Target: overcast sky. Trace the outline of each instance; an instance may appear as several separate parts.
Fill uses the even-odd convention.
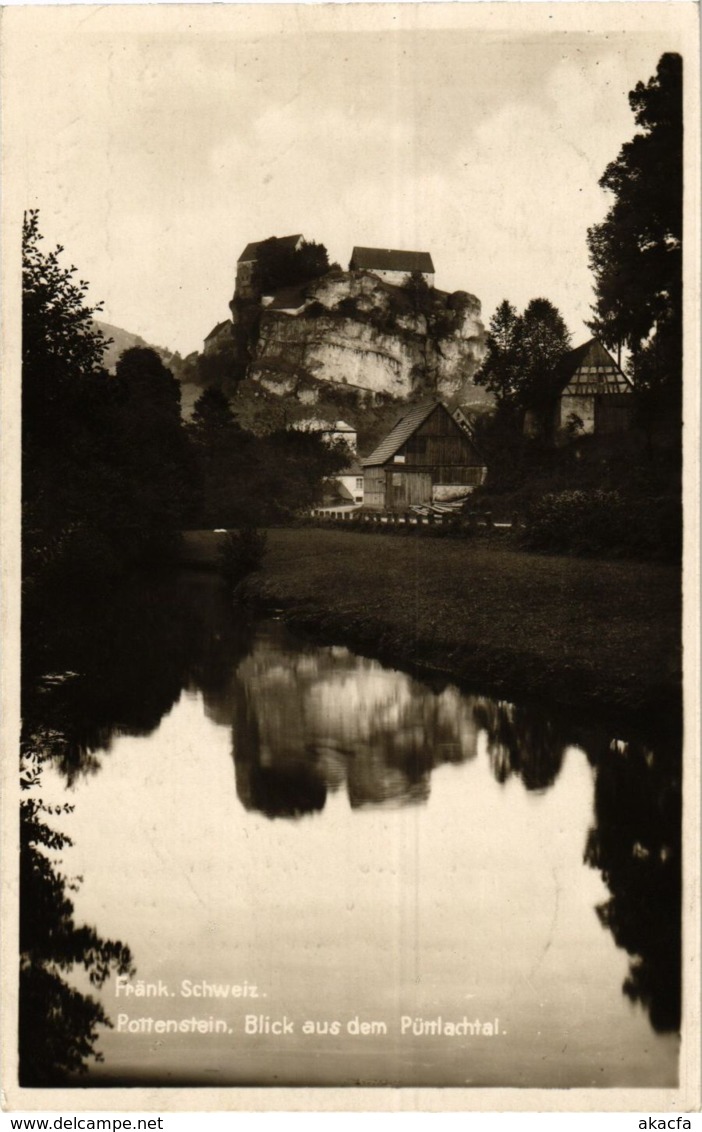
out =
[[[609,201],[596,182],[635,127],[626,94],[639,79],[648,81],[663,50],[680,49],[680,36],[667,21],[671,5],[406,5],[393,5],[12,9],[6,24],[6,89],[11,93],[10,128],[13,202],[40,209],[46,245],[59,241],[91,286],[91,300],[104,299],[104,318],[157,344],[188,353],[228,311],[238,255],[248,241],[299,232],[326,245],[331,257],[346,267],[354,244],[431,251],[438,287],[472,292],[481,300],[485,323],[504,296],[522,309],[531,297],[546,296],[560,308],[577,344],[584,339],[592,296],[585,230],[603,216]]]

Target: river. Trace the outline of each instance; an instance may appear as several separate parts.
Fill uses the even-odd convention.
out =
[[[98,1003],[113,1026],[92,1026],[101,1062],[83,1054],[87,1074],[66,1073],[80,1085],[350,1085],[540,1087],[674,1086],[677,1082],[680,960],[680,740],[613,729],[593,716],[573,721],[555,705],[514,703],[459,689],[444,680],[423,681],[337,646],[300,639],[275,617],[256,622],[232,608],[217,578],[197,573],[123,586],[109,597],[46,605],[32,614],[26,639],[24,714],[40,770],[28,797],[73,810],[45,817],[73,843],[44,855],[63,876],[81,878],[70,893],[74,925],[128,945],[136,972],[92,985],[79,965],[60,975],[77,994]],[[25,1078],[30,1081],[40,1025],[29,1010]],[[52,964],[46,955],[36,960],[31,979]]]

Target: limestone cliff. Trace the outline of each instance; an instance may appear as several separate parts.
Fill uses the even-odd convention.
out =
[[[472,387],[471,380],[485,353],[485,332],[480,317],[480,302],[465,292],[446,293],[429,288],[415,292],[389,285],[369,271],[333,272],[300,289],[290,289],[262,302],[255,327],[252,323],[250,305],[233,301],[234,336],[241,341],[245,328],[248,347],[248,379],[269,393],[294,398],[304,404],[315,404],[323,394],[325,385],[344,386],[356,391],[362,401],[379,395],[405,400],[431,392],[458,404]]]

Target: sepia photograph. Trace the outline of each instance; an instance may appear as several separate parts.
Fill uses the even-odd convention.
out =
[[[264,4],[13,7],[3,9],[3,368],[5,687],[3,1086],[10,1109],[147,1107],[212,1108],[530,1108],[689,1111],[699,1105],[699,750],[697,602],[699,443],[699,32],[693,3]]]

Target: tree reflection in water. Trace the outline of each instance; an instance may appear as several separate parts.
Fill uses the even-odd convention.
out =
[[[19,1025],[20,1082],[24,1087],[69,1085],[101,1054],[94,1049],[100,1026],[112,1026],[102,1007],[91,995],[79,992],[64,976],[83,966],[93,987],[101,987],[112,969],[124,975],[132,970],[131,952],[123,943],[102,940],[93,927],[75,925],[69,892],[76,887],[60,872],[51,854],[71,845],[70,839],[43,820],[49,812],[39,799],[41,762],[49,762],[72,784],[79,775],[96,774],[115,734],[149,735],[188,686],[202,687],[214,699],[223,695],[237,660],[249,650],[250,626],[236,624],[223,604],[221,590],[207,579],[198,587],[192,579],[155,577],[122,584],[108,594],[80,596],[75,593],[34,592],[23,608],[22,692],[23,741],[20,872],[20,970]],[[67,805],[53,808],[54,817],[73,808]]]
[[[624,994],[646,1007],[655,1031],[678,1031],[680,1023],[681,995],[681,781],[678,758],[665,759],[639,743],[613,741],[606,756],[598,763],[595,790],[595,825],[590,831],[585,850],[585,862],[600,870],[612,896],[596,910],[603,925],[611,931],[617,944],[632,956],[629,974],[623,986]]]
[[[114,735],[148,736],[179,699],[183,688],[200,688],[212,703],[225,697],[232,669],[250,648],[251,626],[247,620],[233,617],[220,586],[211,577],[155,576],[124,582],[106,594],[82,596],[74,593],[36,595],[23,610],[22,691],[22,717],[29,732],[38,726],[63,738],[52,750],[52,760],[71,785],[77,776],[93,773],[100,767],[99,752],[109,751]]]
[[[432,771],[447,763],[459,764],[475,759],[483,735],[492,774],[499,783],[516,777],[529,792],[545,792],[557,781],[568,746],[581,746],[595,769],[595,818],[585,851],[585,862],[601,871],[612,898],[597,911],[602,922],[633,959],[624,992],[647,1009],[655,1030],[675,1030],[680,1010],[680,775],[675,766],[633,743],[612,745],[593,725],[588,731],[535,705],[519,705],[461,694],[454,686],[424,683],[340,648],[306,644],[277,622],[255,625],[231,608],[216,578],[192,576],[137,582],[121,587],[106,600],[46,602],[25,613],[23,714],[26,734],[43,735],[45,750],[70,783],[78,774],[96,772],[114,734],[148,735],[177,701],[184,688],[202,692],[205,714],[218,725],[231,727],[236,788],[242,806],[272,818],[292,819],[322,811],[331,795],[345,788],[351,808],[421,804],[429,798]],[[74,933],[64,879],[42,881],[41,840],[24,845],[23,884],[38,909],[24,924],[40,939],[42,916],[62,940]],[[45,1024],[45,1010],[39,1003],[41,964],[28,958],[23,976],[23,1033],[29,1036]],[[79,1016],[83,1034],[92,1035],[99,1017],[60,992],[51,1016],[71,1033]],[[79,1060],[88,1048],[77,1039],[67,1046]],[[69,1068],[57,1051],[57,1073]],[[47,1067],[54,1055],[45,1048]]]
[[[595,768],[595,825],[588,836],[584,861],[600,870],[613,898],[596,910],[601,922],[633,959],[623,992],[646,1008],[656,1031],[676,1030],[680,1022],[680,777],[646,748],[629,743],[608,743],[603,733],[549,716],[540,705],[522,705],[463,695],[450,686],[437,689],[338,648],[304,646],[278,624],[261,629],[251,653],[240,663],[234,679],[233,742],[237,792],[243,805],[273,818],[300,817],[323,809],[327,796],[345,783],[350,805],[412,804],[429,798],[431,771],[444,763],[475,759],[479,732],[484,732],[491,771],[499,784],[517,776],[529,792],[545,792],[557,781],[568,746],[581,746]]]
[[[63,875],[46,852],[59,851],[72,844],[69,838],[46,823],[44,815],[71,812],[71,805],[47,807],[35,795],[21,800],[20,821],[20,961],[19,984],[19,1082],[24,1087],[66,1086],[78,1074],[86,1073],[90,1059],[102,1060],[102,1054],[95,1050],[99,1025],[112,1026],[99,1002],[78,990],[63,977],[82,965],[94,987],[100,988],[113,970],[121,975],[134,973],[129,949],[120,942],[102,940],[91,926],[77,926],[73,919],[74,908],[68,893],[77,886]],[[40,785],[40,755],[28,750],[23,759],[21,785],[24,791],[36,790]],[[57,740],[55,736],[35,736],[45,751]]]
[[[561,769],[566,743],[564,732],[540,709],[528,706],[518,706],[508,702],[480,698],[475,702],[474,714],[479,726],[487,733],[487,750],[494,776],[502,784],[512,775],[519,776],[527,790],[543,791],[553,785]]]

